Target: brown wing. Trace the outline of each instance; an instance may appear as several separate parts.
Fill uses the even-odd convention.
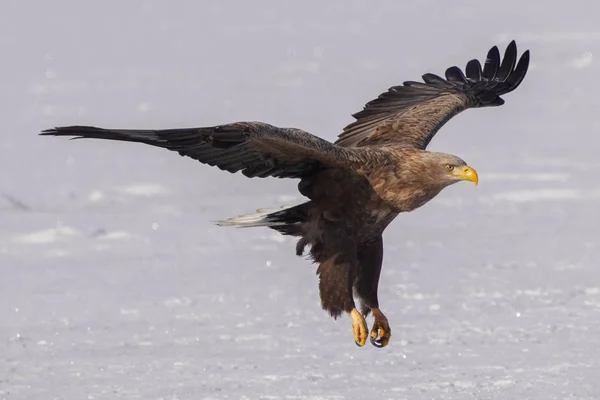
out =
[[[43,131],[41,135],[67,136],[137,142],[168,149],[206,164],[234,173],[238,171],[249,177],[260,177],[301,178],[325,167],[353,168],[360,165],[359,155],[353,150],[338,146],[302,130],[291,128],[281,128],[258,122],[241,122],[211,127],[155,130],[104,129],[86,126],[59,127]]]
[[[453,116],[469,108],[499,106],[505,103],[501,96],[515,90],[523,80],[529,66],[529,51],[524,52],[517,64],[517,48],[513,40],[508,46],[501,64],[500,54],[496,45],[489,50],[483,70],[479,61],[475,59],[468,62],[464,73],[456,65],[446,70],[445,79],[433,74],[423,74],[424,83],[410,81],[391,88],[376,99],[366,104],[363,110],[353,115],[357,120],[346,127],[335,143],[344,146],[359,146],[383,144],[392,144],[405,145],[425,149],[438,130]]]

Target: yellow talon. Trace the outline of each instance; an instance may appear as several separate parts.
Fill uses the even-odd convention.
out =
[[[373,327],[370,333],[370,340],[372,345],[379,348],[387,346],[391,338],[391,329],[389,325],[388,321],[384,314],[377,308],[373,308],[372,311],[374,318],[374,322]]]
[[[355,307],[350,313],[352,320],[352,326],[355,342],[359,346],[365,346],[368,335],[368,327],[364,318]]]

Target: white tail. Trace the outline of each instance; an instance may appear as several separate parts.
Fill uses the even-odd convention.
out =
[[[280,222],[275,222],[267,218],[269,214],[281,211],[292,207],[290,206],[283,206],[279,208],[264,208],[256,210],[256,214],[248,214],[230,218],[223,220],[215,221],[216,225],[220,226],[249,227],[259,227],[263,226],[267,227],[272,226],[283,225],[286,223]]]

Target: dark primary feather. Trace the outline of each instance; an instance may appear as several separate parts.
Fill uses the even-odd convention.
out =
[[[497,46],[492,47],[488,52],[483,68],[477,59],[468,62],[464,72],[457,66],[449,67],[445,73],[445,78],[429,73],[422,76],[424,83],[409,81],[400,86],[392,87],[377,98],[367,103],[362,111],[354,114],[356,121],[346,126],[335,143],[344,146],[362,146],[382,144],[396,144],[425,149],[439,128],[455,115],[469,108],[497,106],[504,104],[504,100],[499,97],[516,89],[525,77],[529,63],[529,50],[524,52],[517,63],[517,44],[513,41],[507,47],[502,62]]]
[[[178,152],[181,156],[187,156],[209,165],[234,173],[238,171],[249,177],[259,177],[302,178],[326,167],[350,167],[361,162],[358,157],[352,150],[340,147],[299,129],[287,128],[280,128],[260,122],[241,122],[212,127],[151,130],[106,129],[87,126],[77,126],[59,127],[43,131],[40,135],[71,136],[75,138],[93,138],[144,143]]]

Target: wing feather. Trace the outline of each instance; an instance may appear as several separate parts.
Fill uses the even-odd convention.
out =
[[[505,51],[504,57],[498,71],[496,78],[496,82],[504,82],[512,72],[516,64],[517,56],[517,50],[516,45],[513,40],[507,47]]]
[[[507,47],[502,60],[498,49],[495,45],[488,52],[483,68],[480,62],[475,59],[468,61],[464,72],[456,65],[445,70],[445,79],[435,74],[427,73],[422,76],[423,82],[406,81],[400,86],[392,87],[377,98],[367,103],[362,111],[352,114],[356,121],[346,126],[335,143],[342,146],[356,147],[387,144],[402,145],[425,149],[438,130],[450,119],[457,114],[467,109],[503,105],[504,101],[500,96],[515,90],[525,77],[529,64],[529,50],[525,51],[517,62],[517,45],[513,40]]]
[[[467,78],[469,82],[477,82],[481,81],[482,77],[482,68],[480,62],[476,59],[472,60],[471,60],[467,63],[465,71]]]
[[[209,165],[234,173],[240,171],[247,177],[264,177],[271,176],[283,178],[302,178],[326,167],[347,168],[359,168],[363,160],[358,152],[336,145],[302,130],[290,128],[281,128],[258,122],[240,122],[212,127],[154,130],[103,129],[95,127],[83,126],[60,127],[43,131],[41,135],[70,136],[76,138],[92,138],[145,143],[177,152],[182,156],[187,156]]]
[[[500,62],[500,54],[497,46],[493,46],[488,52],[484,66],[482,74],[484,79],[490,81],[494,80],[497,74],[499,68]]]

